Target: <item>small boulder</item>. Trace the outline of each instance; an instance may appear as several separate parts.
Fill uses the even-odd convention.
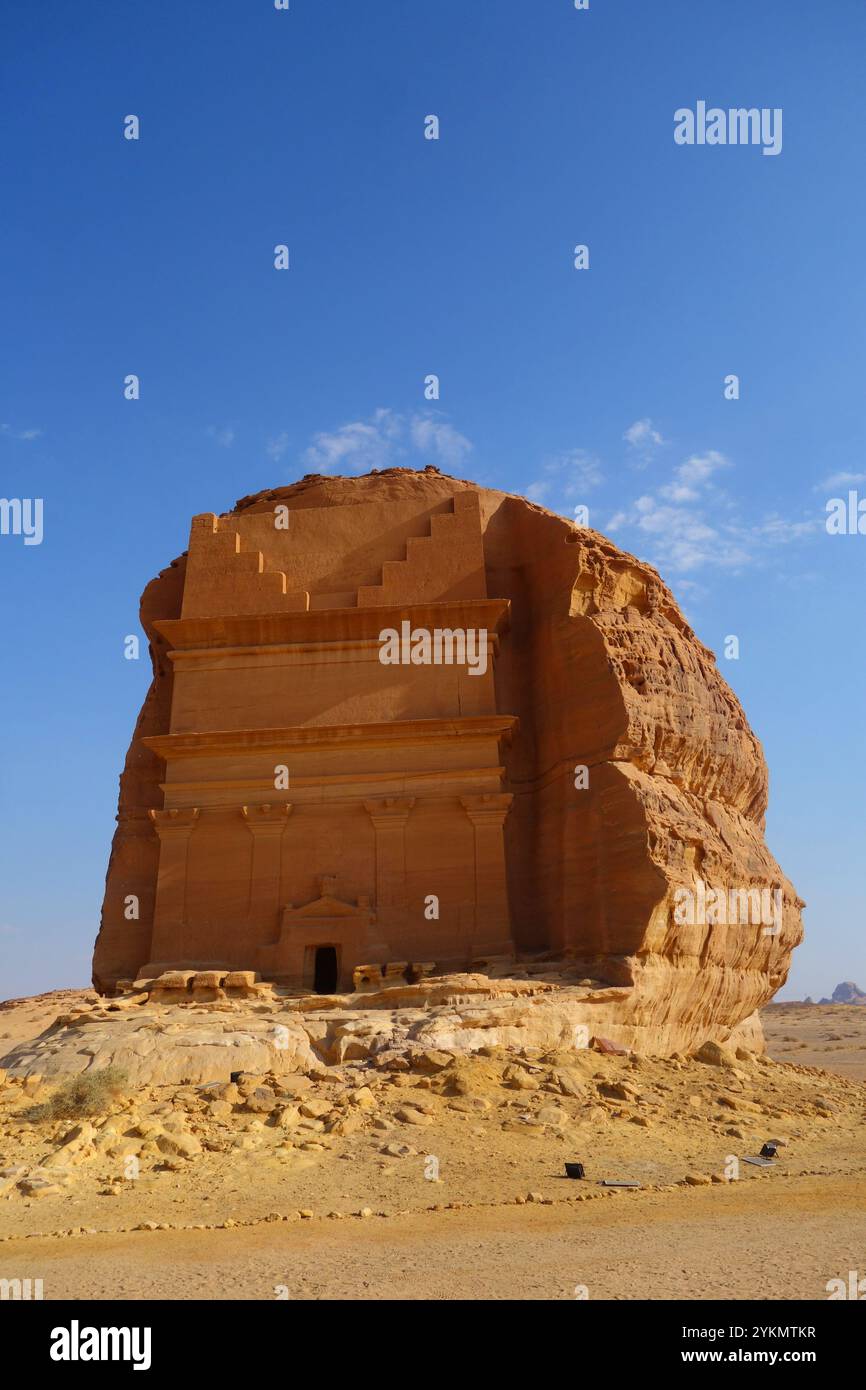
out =
[[[432,1124],[432,1116],[423,1111],[410,1106],[402,1106],[395,1113],[396,1119],[402,1123],[418,1126]]]
[[[300,1097],[313,1086],[310,1077],[302,1074],[282,1076],[274,1082],[274,1089],[278,1094],[296,1098]]]
[[[156,1144],[161,1153],[174,1157],[192,1158],[202,1152],[201,1142],[192,1134],[181,1131],[170,1132],[166,1131],[157,1137]]]
[[[300,1106],[300,1114],[310,1119],[319,1119],[329,1114],[333,1110],[333,1106],[332,1102],[322,1099],[314,1097],[310,1097],[302,1102]]]
[[[330,1126],[328,1132],[339,1136],[346,1137],[363,1129],[363,1116],[356,1112],[345,1115]]]
[[[274,1110],[277,1103],[275,1093],[269,1086],[258,1086],[246,1097],[245,1106],[247,1111],[266,1114]]]
[[[19,1185],[21,1192],[26,1196],[33,1198],[55,1197],[63,1195],[64,1189],[60,1184],[47,1179],[32,1177],[22,1181]]]
[[[695,1060],[708,1065],[736,1069],[737,1059],[734,1052],[713,1041],[708,1040],[700,1047],[694,1055]]]
[[[507,1067],[503,1075],[503,1084],[509,1088],[530,1091],[538,1090],[540,1083],[537,1077],[518,1067]]]
[[[598,1086],[599,1093],[605,1097],[622,1101],[633,1102],[640,1098],[640,1094],[635,1087],[627,1082],[618,1081],[616,1082],[601,1082]]]
[[[452,1054],[432,1049],[427,1049],[412,1053],[410,1060],[412,1070],[427,1073],[439,1073],[451,1065],[454,1059]]]
[[[561,1128],[565,1125],[569,1118],[567,1112],[555,1105],[544,1105],[539,1109],[536,1118],[539,1123],[557,1128]]]

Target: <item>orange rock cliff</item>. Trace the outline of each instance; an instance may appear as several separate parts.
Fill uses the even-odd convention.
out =
[[[800,900],[763,843],[768,776],[761,748],[709,650],[696,638],[658,574],[600,536],[523,499],[427,470],[393,469],[356,478],[318,477],[243,499],[227,515],[194,517],[188,552],[146,586],[140,608],[155,671],[125,762],[94,970],[96,988],[174,968],[247,968],[298,990],[350,990],[357,965],[397,961],[433,963],[442,973],[548,953],[569,960],[616,999],[626,1034],[659,1053],[727,1036],[780,988],[801,935]],[[779,906],[772,920],[703,907],[704,886],[755,904],[760,889]],[[698,911],[683,910],[684,888],[698,898]],[[389,633],[393,660],[383,660],[383,633]]]

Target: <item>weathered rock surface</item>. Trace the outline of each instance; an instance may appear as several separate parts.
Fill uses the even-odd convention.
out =
[[[494,1048],[518,1054],[527,1048],[558,1049],[587,1057],[597,1036],[604,1044],[600,1051],[662,1053],[654,1026],[634,1023],[629,988],[593,988],[574,983],[574,966],[523,979],[492,979],[480,974],[425,978],[414,985],[404,983],[374,994],[292,998],[273,993],[270,1002],[235,1000],[216,1005],[196,1003],[165,1005],[161,989],[142,993],[132,1008],[89,1004],[61,1017],[38,1037],[18,1043],[0,1062],[10,1077],[38,1079],[40,1086],[68,1075],[114,1066],[123,1070],[132,1086],[229,1082],[211,1095],[211,1102],[242,1100],[247,1111],[268,1114],[274,1109],[273,1094],[265,1087],[236,1088],[229,1079],[237,1072],[259,1075],[268,1072],[285,1078],[286,1092],[299,1100],[303,1115],[309,1078],[346,1063],[365,1062],[390,1070],[405,1069],[436,1076],[451,1066],[455,1057]],[[747,1029],[716,1029],[716,1038],[700,1037],[717,1054],[740,1046],[755,1054],[764,1050],[759,1020],[753,1019]],[[510,1068],[508,1084],[517,1090],[537,1089],[535,1079],[518,1065]],[[578,1094],[581,1086],[565,1074],[556,1087],[564,1094]]]
[[[534,953],[553,952],[598,986],[591,1003],[574,984],[558,988],[556,1000],[507,994],[451,1016],[443,1003],[410,1025],[428,1048],[472,1048],[493,1034],[566,1033],[578,1023],[642,1050],[663,1053],[728,1039],[783,983],[800,934],[800,900],[763,843],[768,778],[762,752],[737,700],[656,573],[601,537],[522,499],[441,475],[396,469],[355,479],[310,477],[295,485],[243,499],[227,517],[195,519],[190,551],[146,587],[140,615],[150,641],[155,674],[127,756],[94,970],[96,987],[109,991],[149,963],[180,969],[267,970],[263,943],[304,930],[305,915],[370,912],[384,941],[374,960],[422,960],[453,972],[482,962],[478,921],[485,941],[509,945],[521,965]],[[312,704],[279,721],[274,712],[297,674],[290,664],[306,639],[366,642],[389,606],[420,620],[459,602],[475,613],[498,601],[495,682],[398,668],[366,698],[347,686],[349,666],[336,665],[337,687],[319,670]],[[359,808],[350,833],[335,809],[322,821],[322,763],[298,791],[266,791],[276,751],[241,766],[242,749],[276,727],[300,748],[332,722],[364,736],[389,725],[392,743],[411,719],[416,740],[445,718],[453,723],[451,738],[432,742],[428,762],[356,760],[347,790],[361,808],[375,786],[374,832],[394,809],[387,797],[404,796],[406,878],[377,879],[375,837]],[[348,1054],[387,1034],[388,1021],[374,1018],[375,981],[365,981],[362,1016],[345,1007],[317,1021],[307,1001],[291,1047]],[[779,893],[778,921],[678,920],[676,891],[700,886]],[[190,835],[185,938],[160,918],[157,889],[161,845],[153,818],[167,835]],[[280,806],[292,806],[283,842],[278,898],[259,921],[247,906],[270,881],[257,858]],[[496,851],[476,797],[492,797],[501,815],[508,897],[489,894]],[[207,670],[239,663],[232,643],[254,649],[267,680],[224,687]],[[200,1044],[215,1076],[227,1073],[216,1057],[268,1047],[265,1025],[246,1040]],[[468,709],[475,718],[509,720],[509,736],[482,747],[465,738]],[[483,781],[466,785],[465,747],[484,759]],[[442,917],[426,920],[423,900],[442,880]],[[314,877],[338,871],[348,883],[316,897]],[[345,775],[345,750],[327,766],[329,786]],[[140,1027],[130,1033],[130,1052],[141,1059],[148,1040]],[[491,857],[481,877],[471,868],[482,841]],[[223,762],[205,760],[228,729]],[[288,508],[289,528],[273,525],[277,505]],[[123,906],[132,893],[140,916],[128,921]],[[435,869],[440,848],[457,874]]]

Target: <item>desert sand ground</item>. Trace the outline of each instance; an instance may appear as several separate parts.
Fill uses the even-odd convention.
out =
[[[778,1062],[794,1062],[824,1069],[855,1079],[866,1080],[866,1007],[851,1005],[808,1005],[794,1003],[771,1005],[762,1012],[762,1020],[768,1051]]]
[[[431,1072],[384,1073],[358,1062],[293,1092],[291,1079],[259,1078],[217,1097],[196,1087],[148,1087],[118,1098],[97,1125],[98,1153],[57,1169],[58,1181],[30,1197],[14,1184],[0,1200],[0,1278],[42,1278],[46,1298],[370,1299],[574,1299],[584,1288],[590,1299],[824,1299],[827,1281],[866,1268],[866,1009],[851,1006],[772,1006],[763,1014],[770,1059],[743,1059],[735,1068],[585,1053],[475,1055]],[[32,1169],[56,1152],[73,1125],[68,1121],[31,1122],[25,1115],[33,1100],[17,1081],[0,1090],[0,1169]],[[0,1051],[40,1031],[76,1000],[67,992],[0,1007]],[[768,1139],[785,1140],[775,1166],[765,1170],[742,1162]],[[249,1108],[254,1081],[272,1089],[277,1102],[269,1112]],[[123,1143],[140,1153],[140,1176],[123,1176]],[[565,1159],[584,1162],[584,1181],[564,1177]],[[602,1188],[601,1179],[638,1181],[640,1190]],[[140,1135],[149,1126],[162,1134],[163,1148]]]

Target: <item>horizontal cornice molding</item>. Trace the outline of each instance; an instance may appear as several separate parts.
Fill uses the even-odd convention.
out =
[[[479,599],[387,607],[329,609],[257,615],[156,620],[153,625],[173,652],[210,651],[224,649],[244,650],[281,646],[326,647],[332,643],[376,640],[383,629],[400,628],[401,622],[408,621],[417,628],[485,629],[492,635],[506,631],[510,623],[510,601],[500,599]]]
[[[141,739],[141,743],[163,759],[283,752],[290,748],[406,746],[460,738],[496,737],[498,741],[509,741],[520,723],[515,715],[489,715],[345,725],[314,725],[252,730],[194,732],[149,736]]]

